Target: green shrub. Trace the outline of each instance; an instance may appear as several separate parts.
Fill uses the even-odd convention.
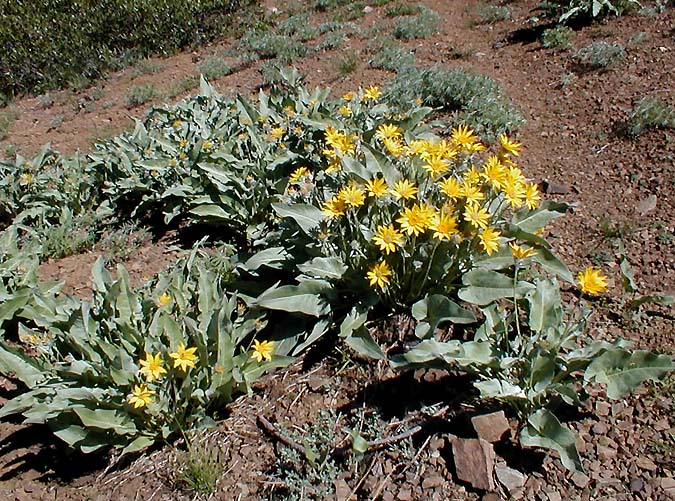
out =
[[[488,77],[470,73],[460,68],[447,69],[438,67],[424,69],[415,67],[409,67],[401,72],[387,85],[385,96],[391,102],[404,108],[417,99],[422,99],[425,105],[453,112],[456,119],[469,124],[487,138],[495,139],[502,132],[517,130],[524,122],[521,114],[512,101],[505,96],[503,88]]]
[[[136,85],[130,88],[125,97],[125,102],[128,108],[136,107],[144,104],[153,99],[156,95],[156,90],[152,84],[145,85]]]
[[[544,12],[544,14],[551,17],[558,16],[561,23],[573,20],[582,21],[587,21],[591,19],[602,17],[612,14],[618,16],[640,7],[640,3],[636,0],[552,0],[540,4],[537,9]]]
[[[228,63],[221,57],[210,57],[199,66],[200,73],[208,80],[215,80],[230,74],[232,69]]]
[[[168,54],[186,46],[207,42],[226,32],[234,19],[233,14],[237,9],[252,6],[253,0],[206,0],[199,2],[187,0],[107,0],[79,3],[68,0],[46,0],[39,2],[19,1],[3,2],[3,13],[0,17],[0,45],[3,49],[3,56],[0,60],[0,92],[12,95],[27,92],[37,92],[59,87],[75,80],[98,78],[106,69],[130,62],[137,58],[157,54]]]
[[[623,125],[622,130],[628,136],[635,137],[651,129],[675,129],[675,107],[670,106],[657,98],[647,97],[639,100],[634,104],[633,109],[629,118]]]
[[[18,113],[12,109],[8,109],[0,111],[0,140],[4,140],[9,134],[12,126],[18,117]]]
[[[419,14],[414,16],[410,16],[399,19],[394,27],[393,34],[395,38],[400,39],[407,40],[425,38],[436,33],[440,23],[440,16],[434,11],[424,7]]]
[[[580,49],[573,57],[583,69],[593,70],[598,69],[606,69],[615,65],[626,57],[626,52],[623,46],[617,44],[613,44],[603,41],[598,41],[590,44]]]
[[[353,53],[344,56],[340,58],[337,65],[340,75],[345,76],[354,72],[358,69],[360,59],[358,54]]]
[[[554,28],[545,30],[541,37],[542,45],[547,48],[554,48],[569,49],[573,47],[571,39],[574,34],[573,30],[565,26],[558,26]]]
[[[374,68],[379,68],[391,71],[397,72],[407,67],[412,66],[415,62],[415,55],[402,44],[394,40],[386,40],[376,44],[375,54],[369,61],[370,66]]]
[[[421,12],[423,8],[419,5],[398,2],[388,7],[385,10],[385,15],[390,17],[409,16],[417,14]]]
[[[476,13],[479,19],[479,24],[494,24],[501,21],[511,19],[511,10],[508,6],[488,4],[479,4],[476,8]]]

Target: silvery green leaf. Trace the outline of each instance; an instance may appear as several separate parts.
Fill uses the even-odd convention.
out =
[[[675,296],[664,295],[660,294],[654,294],[650,295],[645,295],[633,300],[629,301],[625,307],[629,310],[633,310],[637,309],[644,304],[651,303],[661,305],[670,305],[675,304]]]
[[[540,447],[557,451],[560,456],[561,462],[568,470],[582,472],[583,470],[580,457],[576,447],[576,440],[574,434],[566,427],[562,425],[553,413],[546,409],[540,409],[529,416],[527,425],[522,430],[520,434],[520,441],[523,446],[528,447]]]
[[[347,270],[347,266],[345,266],[341,259],[337,257],[316,257],[310,261],[297,266],[301,272],[314,277],[330,279],[340,279]]]
[[[524,390],[520,387],[504,380],[495,379],[491,379],[486,381],[474,382],[473,384],[480,392],[481,398],[512,399],[523,400],[527,398]]]
[[[675,369],[675,365],[670,357],[666,355],[659,355],[643,350],[631,352],[621,349],[614,349],[605,352],[590,363],[585,372],[584,377],[585,382],[593,380],[607,385],[607,396],[611,399],[619,399],[647,380],[660,380],[669,372]]]
[[[541,247],[537,249],[537,253],[531,258],[538,263],[547,271],[556,275],[570,284],[574,284],[575,281],[568,267],[547,248]]]
[[[108,430],[113,430],[118,434],[134,434],[137,430],[129,415],[117,410],[107,409],[91,409],[83,407],[74,407],[73,410],[80,419],[83,425],[87,427]]]
[[[463,282],[466,286],[458,291],[458,296],[463,300],[473,304],[482,305],[486,305],[500,299],[505,298],[522,298],[525,293],[534,288],[532,284],[528,282],[520,281],[515,285],[512,278],[494,271],[481,269],[475,269],[465,274],[463,278]]]
[[[7,375],[13,375],[23,382],[27,387],[32,388],[46,378],[46,374],[33,358],[27,356],[17,349],[10,348],[4,344],[0,344],[0,373]]]
[[[377,360],[382,360],[387,357],[373,338],[368,330],[363,325],[350,333],[345,339],[345,343],[360,354]]]
[[[549,201],[544,201],[538,208],[532,211],[521,209],[514,214],[512,220],[512,224],[525,232],[533,234],[547,225],[550,221],[563,215],[571,206],[564,203]]]
[[[622,277],[622,281],[624,290],[631,293],[637,291],[638,289],[634,281],[634,274],[632,268],[625,255],[621,257],[620,266],[620,270]]]
[[[537,280],[535,284],[536,288],[527,295],[527,299],[529,303],[529,327],[536,332],[541,332],[551,328],[555,328],[560,325],[562,318],[562,307],[558,283],[554,280]]]
[[[269,309],[303,313],[317,317],[327,313],[328,307],[324,300],[317,294],[302,293],[299,288],[301,286],[289,285],[270,288],[253,301],[255,305]]]
[[[305,233],[310,234],[311,230],[319,225],[319,224],[324,218],[323,212],[318,208],[312,205],[306,204],[296,204],[274,203],[273,202],[272,207],[279,216],[284,217],[291,217],[300,227]]]
[[[433,334],[438,326],[443,322],[447,321],[458,324],[468,324],[476,321],[475,315],[468,310],[462,308],[447,297],[439,294],[434,294],[424,298],[413,305],[412,310],[412,315],[419,322],[415,330],[415,334],[420,338],[424,338]]]

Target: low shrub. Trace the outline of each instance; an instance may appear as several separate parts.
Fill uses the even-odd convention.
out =
[[[407,40],[425,38],[432,35],[437,32],[440,22],[440,16],[434,11],[425,7],[421,9],[420,13],[416,15],[400,18],[395,24],[393,32],[393,36],[398,39]]]
[[[133,108],[145,104],[151,100],[156,96],[156,91],[152,83],[147,85],[136,85],[130,88],[125,97],[125,102],[128,108]]]
[[[541,37],[542,45],[547,48],[552,48],[569,49],[573,47],[572,41],[571,40],[574,34],[573,30],[564,26],[558,26],[554,28],[545,30]]]
[[[635,102],[630,115],[627,121],[621,125],[620,132],[631,137],[636,137],[651,129],[675,129],[675,108],[657,98],[645,97]]]
[[[582,69],[588,70],[607,69],[617,64],[626,57],[626,52],[623,46],[602,41],[596,41],[582,48],[574,55],[574,59],[578,62]]]
[[[228,63],[221,57],[210,57],[199,66],[200,73],[209,81],[224,77],[232,72],[232,69]]]

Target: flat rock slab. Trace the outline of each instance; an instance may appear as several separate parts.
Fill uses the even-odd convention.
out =
[[[495,488],[493,477],[494,469],[495,453],[492,444],[482,439],[467,439],[453,438],[452,442],[453,456],[457,475],[459,479],[469,483],[475,488],[484,490],[493,491]]]
[[[491,443],[498,442],[502,437],[510,428],[509,423],[503,411],[499,411],[488,414],[471,417],[471,422],[479,438]]]

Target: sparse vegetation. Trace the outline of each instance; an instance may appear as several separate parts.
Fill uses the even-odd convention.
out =
[[[566,26],[560,25],[554,28],[545,30],[542,35],[541,39],[543,47],[550,48],[570,49],[573,47],[572,38],[574,35],[574,31]]]
[[[432,35],[437,32],[440,21],[439,15],[434,11],[425,7],[421,9],[420,13],[416,15],[403,17],[396,22],[393,32],[394,37],[398,39],[407,40],[425,38]]]
[[[626,52],[624,47],[615,43],[610,43],[603,41],[593,42],[579,50],[574,56],[575,59],[582,69],[589,70],[608,69],[616,65],[626,57]]]
[[[476,9],[476,14],[478,17],[478,24],[494,24],[498,22],[511,19],[511,10],[508,6],[491,4],[479,3]]]
[[[222,57],[210,57],[203,62],[199,67],[200,72],[207,80],[212,81],[223,77],[233,72],[231,67]]]
[[[415,55],[411,52],[401,43],[391,39],[375,40],[372,50],[375,55],[368,61],[371,67],[397,72],[415,63]]]
[[[178,488],[196,493],[209,494],[214,492],[225,470],[225,466],[220,457],[220,450],[217,444],[211,443],[207,436],[200,439],[185,438],[186,451],[177,451],[172,467],[174,471],[174,481]]]
[[[675,107],[671,106],[657,98],[650,97],[646,97],[636,101],[629,117],[627,121],[620,126],[620,132],[630,137],[636,137],[649,130],[654,129],[675,129]]]
[[[4,139],[8,136],[12,126],[18,117],[18,113],[11,108],[8,108],[0,110],[0,140]]]
[[[354,53],[350,53],[340,58],[337,65],[340,75],[344,76],[350,74],[354,72],[358,69],[360,60],[359,55]]]
[[[130,88],[125,97],[125,103],[127,107],[132,108],[140,106],[152,100],[156,95],[156,91],[154,85],[150,84],[145,85],[136,85]]]

